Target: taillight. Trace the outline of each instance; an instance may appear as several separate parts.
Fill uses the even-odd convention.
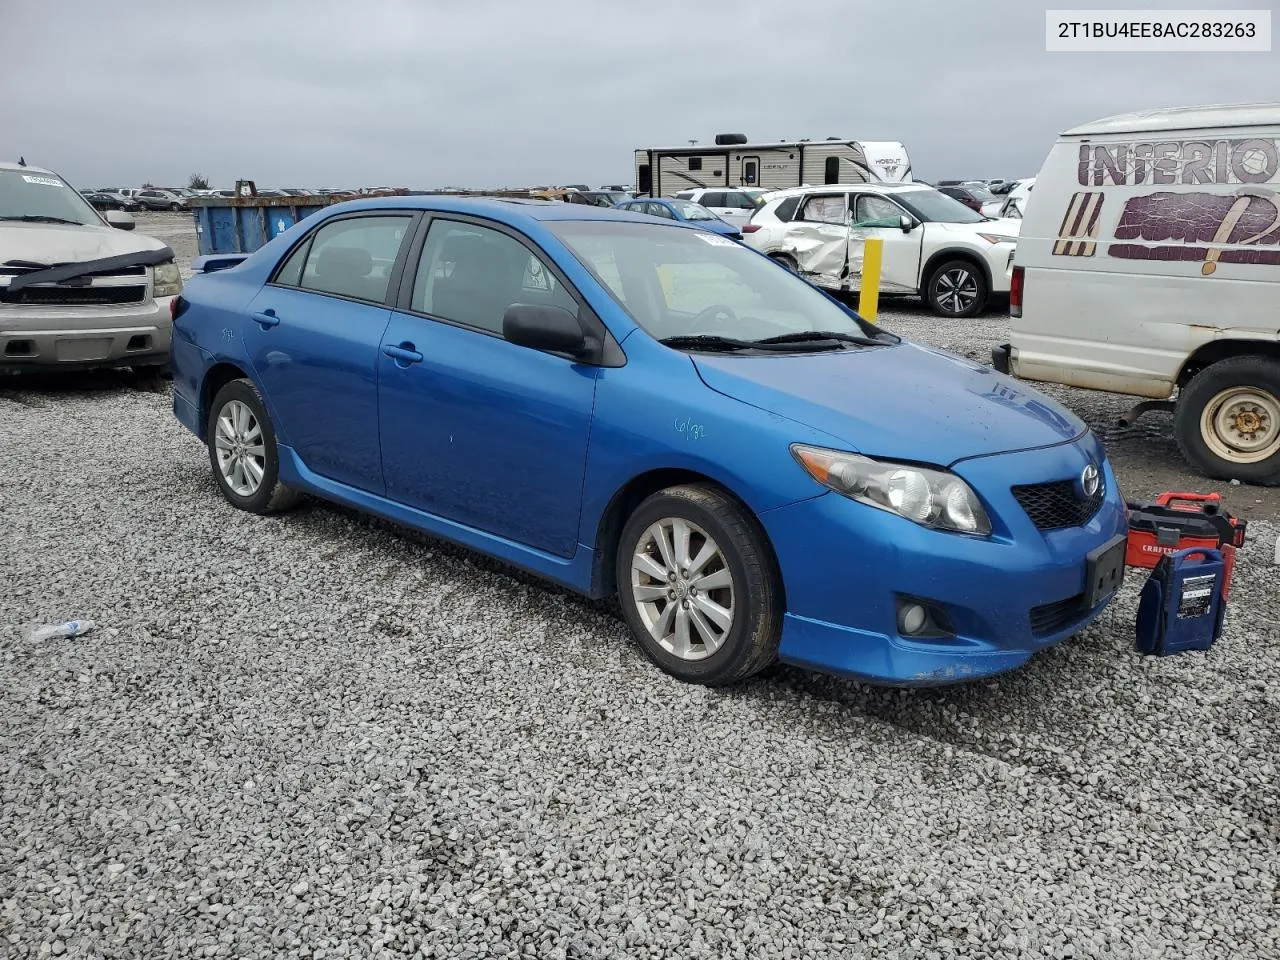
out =
[[[171,321],[175,321],[182,315],[188,304],[180,295],[172,297],[170,304]]]
[[[759,224],[748,223],[742,226],[742,231],[744,234],[753,233],[762,228]]]
[[[1022,306],[1024,286],[1024,266],[1014,266],[1012,274],[1010,288],[1010,316],[1019,319],[1022,315]]]

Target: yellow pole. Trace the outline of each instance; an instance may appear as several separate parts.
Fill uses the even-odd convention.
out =
[[[666,304],[669,308],[672,303],[672,271],[669,265],[664,264],[658,266],[657,270],[663,292]]]
[[[860,283],[858,314],[870,322],[875,323],[877,315],[883,244],[883,238],[869,237],[864,242],[862,271]]]

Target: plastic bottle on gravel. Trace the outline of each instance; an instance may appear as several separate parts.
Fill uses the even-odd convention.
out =
[[[93,620],[73,620],[58,624],[44,625],[32,629],[30,640],[39,641],[63,637],[72,638],[85,634],[94,628],[95,624]]]

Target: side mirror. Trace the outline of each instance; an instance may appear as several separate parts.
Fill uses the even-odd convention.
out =
[[[903,233],[909,233],[917,227],[917,222],[911,217],[905,214],[902,214],[899,220],[899,226]]]
[[[131,231],[135,229],[136,223],[130,214],[122,210],[109,210],[105,212],[106,222],[112,227],[126,231]]]
[[[593,360],[599,354],[600,344],[596,338],[588,336],[577,316],[562,307],[555,306],[514,303],[508,307],[503,317],[503,335],[508,342],[542,351],[565,354],[581,360]]]

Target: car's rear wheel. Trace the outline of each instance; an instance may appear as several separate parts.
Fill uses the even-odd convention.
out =
[[[669,488],[649,496],[631,515],[620,537],[616,562],[619,599],[629,628],[646,655],[665,671],[683,681],[712,685],[733,683],[760,671],[776,658],[783,614],[780,581],[771,549],[756,519],[723,491],[711,485],[694,484]]]
[[[1263,356],[1242,356],[1219,361],[1199,372],[1180,392],[1175,411],[1175,436],[1184,458],[1205,475],[1218,479],[1234,479],[1262,485],[1280,485],[1280,361]]]
[[[298,501],[299,494],[279,481],[279,455],[275,434],[264,404],[255,386],[247,378],[226,383],[217,393],[211,405],[206,426],[207,447],[215,479],[223,495],[232,505],[252,513],[265,514],[286,509]]]
[[[798,273],[798,264],[791,256],[784,254],[771,254],[770,258],[793,273]]]
[[[972,261],[957,259],[942,263],[931,274],[927,282],[924,294],[926,302],[935,313],[954,318],[974,316],[984,308],[988,299],[988,285],[982,272]]]
[[[175,202],[170,204],[168,209],[171,211],[176,212],[181,209],[181,205]]]

